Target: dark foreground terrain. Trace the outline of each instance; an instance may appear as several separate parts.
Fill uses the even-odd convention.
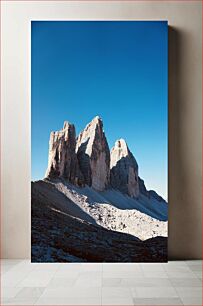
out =
[[[65,206],[60,204],[63,197],[58,190],[53,189],[49,196],[42,193],[38,187],[38,183],[32,183],[32,262],[163,262],[167,261],[167,237],[157,237],[142,241],[131,235],[108,230],[102,227],[77,217],[77,210],[73,217],[68,208],[74,204],[69,200]]]

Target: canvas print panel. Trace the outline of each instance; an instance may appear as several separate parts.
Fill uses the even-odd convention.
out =
[[[32,262],[167,262],[168,211],[167,194],[167,124],[168,26],[166,21],[33,21],[32,27],[32,163],[31,204]]]

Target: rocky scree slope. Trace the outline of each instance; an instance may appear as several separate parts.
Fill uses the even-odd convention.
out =
[[[74,204],[70,199],[67,204],[67,199],[59,192],[55,189],[54,185],[47,184],[41,180],[38,184],[32,183],[32,237],[32,262],[143,262],[167,262],[167,237],[156,237],[142,241],[131,235],[106,229],[98,225],[84,212],[78,208],[77,210]],[[49,192],[44,192],[43,188],[38,187],[43,184],[46,185],[45,189],[50,189]]]
[[[32,182],[32,255],[33,261],[40,261],[45,255],[46,261],[58,260],[67,261],[139,261],[144,252],[150,261],[165,260],[166,250],[167,222],[167,214],[168,204],[154,191],[147,191],[144,182],[138,175],[138,165],[133,155],[123,139],[118,140],[110,152],[103,128],[102,120],[97,115],[76,138],[75,125],[65,122],[62,130],[50,134],[48,166],[44,180]],[[129,243],[129,251],[123,252],[123,246],[117,246],[116,243],[122,243],[126,239]],[[105,256],[96,258],[93,254],[93,249],[96,253],[97,246]],[[84,254],[82,250],[84,244],[91,249],[90,254]],[[139,246],[141,250],[138,255],[132,255],[133,250]],[[56,239],[61,240],[62,247],[58,249]],[[111,256],[106,254],[109,247],[113,248]],[[100,239],[107,239],[108,243],[104,243]],[[153,244],[153,253],[151,248]]]

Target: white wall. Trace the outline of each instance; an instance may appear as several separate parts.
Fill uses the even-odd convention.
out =
[[[1,226],[2,258],[30,258],[30,180],[31,176],[30,111],[30,20],[92,20],[96,19],[105,20],[169,20],[169,154],[169,254],[170,258],[201,258],[201,252],[201,99],[201,1],[191,1],[99,1],[5,1],[1,2],[2,10],[2,111],[1,127],[2,131],[1,140],[2,149]]]

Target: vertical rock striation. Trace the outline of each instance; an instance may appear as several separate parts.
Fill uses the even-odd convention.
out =
[[[138,169],[138,165],[134,157],[130,151],[125,141],[126,140],[121,139],[116,141],[115,145],[112,149],[111,151],[110,174],[110,178],[111,186],[116,189],[120,190],[122,192],[127,194],[132,197],[138,197],[139,195]]]
[[[83,185],[83,177],[80,171],[77,158],[75,151],[76,147],[75,129],[74,125],[64,121],[64,125],[62,130],[54,132],[51,132],[50,137],[49,146],[48,167],[45,176],[49,178],[62,177],[66,179],[72,183],[78,185]]]
[[[110,175],[110,154],[108,145],[103,129],[103,124],[101,119],[98,116],[93,119],[79,135],[77,140],[76,151],[80,169],[84,177],[85,184],[92,186],[95,190],[100,191],[104,190],[109,185]]]
[[[144,182],[138,176],[138,165],[133,155],[130,151],[124,139],[121,139],[116,142],[110,153],[105,134],[103,130],[103,122],[97,115],[85,128],[79,135],[76,141],[75,126],[74,125],[66,121],[61,131],[51,132],[49,144],[49,155],[48,166],[45,177],[50,178],[55,178],[60,177],[66,179],[71,183],[79,186],[88,185],[98,191],[102,191],[110,187],[117,189],[126,194],[135,198],[139,196],[139,192],[148,196],[149,194],[145,187]]]

